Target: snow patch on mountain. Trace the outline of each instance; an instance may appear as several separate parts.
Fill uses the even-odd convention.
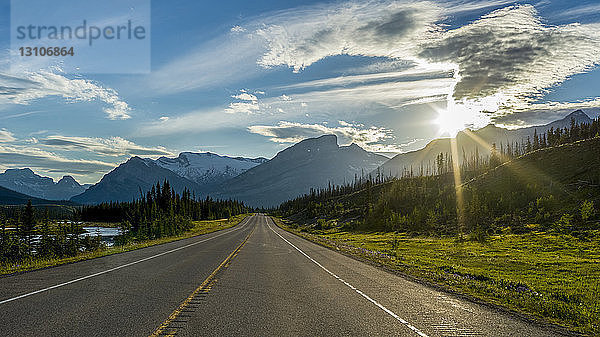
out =
[[[267,159],[263,158],[251,159],[247,158],[222,156],[210,152],[200,153],[184,152],[175,158],[162,157],[154,161],[158,166],[169,170],[180,176],[188,179],[202,185],[212,185],[221,183],[267,161]]]

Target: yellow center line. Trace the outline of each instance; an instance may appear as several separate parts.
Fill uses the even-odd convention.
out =
[[[238,253],[248,240],[254,231],[256,225],[240,245],[205,279],[199,287],[195,289],[173,313],[149,336],[151,337],[155,337],[165,333],[168,336],[172,336],[175,332],[166,333],[166,331],[171,322],[173,322],[189,304],[198,293],[203,292],[208,292],[217,280],[215,278],[219,271],[228,266],[230,262]]]

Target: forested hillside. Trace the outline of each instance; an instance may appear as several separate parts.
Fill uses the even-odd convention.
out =
[[[422,175],[423,172],[405,171],[401,178],[392,179],[379,176],[363,178],[349,185],[314,191],[303,197],[284,203],[279,209],[280,214],[311,225],[315,228],[338,226],[351,230],[398,231],[429,235],[451,235],[464,233],[480,239],[499,230],[508,229],[514,232],[526,231],[532,224],[559,230],[582,229],[596,227],[599,219],[597,209],[600,202],[600,151],[599,124],[596,120],[589,124],[573,124],[568,128],[549,131],[529,141],[524,149],[494,149],[489,157],[471,155],[461,162],[459,178],[462,183],[455,189],[455,174],[451,156],[440,153],[436,159],[435,175]]]

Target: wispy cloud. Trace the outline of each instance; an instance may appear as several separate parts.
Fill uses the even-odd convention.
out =
[[[225,113],[223,108],[216,107],[211,109],[199,110],[191,111],[178,116],[174,116],[154,122],[145,123],[140,126],[135,134],[138,137],[150,137],[164,135],[171,135],[185,133],[190,133],[217,130],[221,128],[236,127],[247,125],[251,120],[252,114],[244,113]]]
[[[21,140],[3,128],[0,132],[0,156],[1,168],[21,168],[26,167],[31,168],[58,179],[61,175],[68,174],[78,177],[85,182],[95,182],[108,172],[118,165],[118,162],[132,156],[156,157],[163,156],[171,156],[175,154],[161,146],[151,147],[143,146],[119,137],[102,138],[96,137],[81,137],[57,135],[46,136],[39,138],[33,137]]]
[[[4,168],[19,168],[28,167],[55,177],[66,174],[84,178],[85,182],[92,182],[100,177],[105,173],[115,167],[117,163],[109,163],[96,160],[76,159],[68,158],[53,152],[43,150],[35,147],[18,145],[0,145],[0,160]]]
[[[120,137],[103,138],[93,137],[79,137],[55,135],[49,136],[39,140],[40,145],[49,147],[55,150],[86,151],[90,151],[96,154],[111,156],[149,156],[153,157],[166,155],[166,156],[174,154],[162,146],[152,147],[147,147],[136,144]]]
[[[278,89],[299,89],[323,87],[328,87],[360,85],[369,83],[380,82],[410,82],[431,79],[446,79],[455,77],[452,70],[442,69],[438,70],[416,67],[402,71],[378,72],[365,74],[351,75],[347,75],[310,81],[286,85],[278,87]]]
[[[3,128],[4,129],[0,129],[0,143],[5,142],[11,142],[16,140],[13,133]]]
[[[600,13],[600,4],[596,3],[597,4],[589,4],[568,9],[562,10],[558,13],[555,14],[556,17],[561,18],[570,18],[577,19],[583,16],[594,15]]]
[[[154,71],[145,81],[145,89],[149,86],[152,92],[159,94],[169,94],[183,92],[226,84],[250,78],[264,72],[256,63],[264,48],[264,42],[262,38],[254,34],[244,33],[244,28],[240,27],[225,36],[205,43],[193,51],[181,57],[176,58],[170,62]]]
[[[296,143],[305,139],[328,134],[333,134],[337,136],[340,141],[341,145],[357,144],[367,151],[376,152],[402,152],[401,147],[396,145],[387,145],[382,142],[394,138],[391,134],[391,130],[379,127],[366,127],[361,124],[350,123],[343,121],[339,121],[339,126],[335,127],[331,127],[321,124],[306,124],[282,121],[273,126],[261,125],[250,126],[248,129],[251,133],[262,135],[269,138],[272,142],[287,144]]]
[[[15,76],[4,74],[0,74],[0,104],[12,104],[27,105],[39,99],[51,96],[58,96],[64,98],[67,103],[86,101],[100,101],[106,105],[103,109],[109,119],[126,119],[130,118],[131,109],[127,103],[120,98],[117,92],[113,89],[104,87],[99,84],[92,81],[78,78],[71,79],[51,71],[43,70],[38,72],[26,73],[21,76]]]
[[[342,103],[369,103],[376,102],[388,105],[399,105],[406,104],[415,100],[427,97],[441,97],[446,98],[448,94],[451,94],[454,83],[454,79],[450,78],[440,78],[440,79],[392,82],[387,82],[375,84],[366,84],[349,88],[343,87],[338,87],[330,89],[310,91],[292,95],[292,99],[296,101],[311,102],[326,102],[331,103],[335,102]]]

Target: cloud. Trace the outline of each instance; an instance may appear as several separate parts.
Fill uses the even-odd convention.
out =
[[[55,150],[86,151],[90,151],[95,154],[111,156],[155,156],[172,155],[174,154],[161,146],[153,147],[145,147],[134,143],[121,137],[101,138],[66,136],[57,135],[53,136],[49,136],[39,140],[40,144],[51,148]]]
[[[233,102],[229,104],[228,109],[227,107],[224,112],[232,114],[239,113],[253,114],[260,110],[258,103],[254,101],[255,102]]]
[[[441,33],[439,37],[425,43],[419,56],[435,62],[458,63],[460,78],[455,88],[454,96],[455,100],[480,98],[497,94],[502,94],[508,106],[525,102],[541,97],[547,89],[561,83],[572,75],[588,71],[600,61],[600,25],[583,25],[575,24],[559,26],[549,26],[544,23],[533,6],[529,5],[507,7],[497,10],[472,23],[457,29]]]
[[[229,30],[233,33],[241,33],[246,31],[247,30],[242,27],[238,25],[237,25],[233,27]]]
[[[0,129],[0,143],[7,142],[11,142],[16,140],[13,133],[3,128],[4,129]]]
[[[237,95],[233,95],[230,97],[245,101],[253,101],[253,102],[258,100],[258,99],[255,95],[245,92],[243,92]]]
[[[587,4],[589,5],[580,6],[560,11],[559,13],[555,14],[556,17],[563,18],[579,18],[583,16],[594,15],[600,13],[600,4]]]
[[[314,103],[310,106],[319,105],[333,105],[338,107],[351,105],[355,107],[361,104],[379,103],[389,106],[402,106],[410,104],[414,104],[418,100],[437,101],[441,100],[445,101],[452,91],[455,82],[453,78],[440,78],[438,79],[428,79],[409,81],[399,81],[364,83],[354,86],[339,86],[317,90],[307,91],[293,95],[293,99],[265,100],[265,104],[272,106],[277,106],[277,104],[294,103],[298,101],[306,103]],[[318,84],[315,88],[319,88]]]
[[[321,124],[306,124],[282,121],[275,126],[257,125],[248,127],[249,132],[269,137],[272,142],[288,144],[296,143],[304,139],[316,137],[327,134],[335,134],[343,145],[348,145],[354,143],[371,152],[401,152],[401,147],[396,145],[387,145],[382,142],[393,138],[390,130],[384,128],[374,127],[367,128],[363,125],[350,123],[343,121],[339,121],[339,127],[331,127]]]
[[[235,113],[246,111],[231,110],[231,113],[224,113],[223,107],[216,107],[211,109],[191,111],[178,116],[173,116],[166,120],[144,123],[136,130],[135,137],[148,137],[179,134],[187,132],[191,133],[216,130],[224,128],[237,127],[247,125],[255,115],[246,113]],[[227,107],[230,109],[235,109],[235,107]]]
[[[117,165],[114,163],[108,163],[95,160],[73,159],[66,158],[53,152],[43,150],[29,146],[9,145],[0,145],[0,161],[5,168],[21,168],[26,167],[39,169],[44,172],[62,172],[72,174],[77,176],[100,175],[112,169]]]
[[[104,87],[94,82],[83,79],[71,79],[53,72],[44,70],[39,72],[27,73],[20,77],[3,74],[0,74],[0,103],[7,104],[14,104],[27,105],[36,100],[51,96],[58,96],[63,98],[69,103],[85,101],[100,101],[108,105],[103,109],[109,119],[129,119],[131,109],[127,103],[121,100],[117,92],[113,89]]]
[[[337,87],[360,86],[368,83],[395,82],[410,82],[431,79],[446,79],[454,77],[453,71],[445,69],[437,69],[417,67],[413,67],[409,69],[401,71],[380,72],[364,74],[342,76],[309,81],[292,84],[279,87],[278,89],[299,89],[323,87]]]
[[[203,44],[184,56],[179,57],[153,71],[144,81],[144,91],[149,87],[153,93],[162,94],[171,94],[212,87],[219,85],[236,82],[256,76],[265,72],[256,63],[264,49],[264,40],[254,34],[239,32],[235,32]]]
[[[460,110],[469,110],[472,115],[493,112],[496,116],[535,109],[535,103],[552,88],[562,83],[573,75],[590,71],[600,62],[600,24],[571,24],[555,26],[546,24],[532,5],[509,6],[495,10],[459,28],[449,30],[444,22],[449,15],[503,6],[512,1],[486,1],[482,2],[464,1],[368,1],[310,7],[294,12],[279,13],[255,33],[267,40],[268,48],[258,63],[267,68],[286,66],[298,72],[325,58],[338,55],[364,56],[385,59],[355,70],[358,74],[318,80],[287,86],[292,89],[323,87],[329,86],[334,89],[322,92],[332,96],[353,99],[349,93],[357,92],[354,102],[370,97],[384,100],[386,105],[390,100],[376,94],[366,95],[359,92],[380,81],[386,87],[388,96],[399,98],[405,94],[410,85],[430,76],[453,76],[447,84],[451,94],[446,97],[448,107]],[[432,94],[432,90],[424,90],[422,97],[416,89],[401,99],[401,105],[434,102],[440,100],[443,93]],[[393,87],[400,81],[407,82],[395,93]]]
[[[257,113],[260,109],[260,105],[257,96],[247,92],[245,89],[241,89],[239,94],[233,95],[231,97],[239,101],[230,103],[226,109],[225,108],[225,113],[231,114],[242,113],[250,115]]]
[[[442,16],[442,8],[434,3],[427,1],[412,2],[406,1],[368,1],[364,2],[351,2],[327,6],[312,7],[276,16],[263,28],[258,29],[256,33],[267,41],[268,49],[258,61],[262,67],[288,66],[297,72],[326,57],[338,55],[348,55],[413,59],[417,52],[415,42],[421,39],[426,39],[438,29],[435,24]]]

